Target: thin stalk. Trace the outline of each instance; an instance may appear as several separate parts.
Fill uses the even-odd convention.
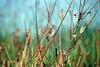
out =
[[[70,3],[68,8],[66,12],[59,25],[57,29],[55,34],[53,35],[55,36],[59,30],[67,14],[70,8],[73,1],[73,0],[70,2],[72,3]]]
[[[97,2],[96,2],[88,12],[87,13],[87,9],[84,13],[86,13],[86,14],[81,20],[81,21],[84,20],[85,17],[89,14],[90,14],[93,9],[94,7],[95,9],[95,6]],[[98,9],[99,9],[99,8],[98,7]]]
[[[86,0],[84,0],[82,7],[81,13],[83,14],[83,12],[86,2]]]
[[[87,12],[88,9],[85,11],[83,13],[79,12],[78,21],[77,21],[77,24],[76,24],[75,31],[74,31],[75,34],[78,31],[76,30],[78,28],[78,26],[80,23],[88,14],[90,14],[91,11],[92,11],[95,6],[97,2],[97,1],[89,11]],[[84,8],[85,5],[85,0],[83,5],[83,8]],[[82,9],[83,10],[83,9]],[[81,10],[80,10],[81,11]],[[87,12],[87,13],[86,13]],[[84,16],[85,15],[85,16]]]
[[[57,1],[58,0],[55,0],[53,7],[51,14],[51,18],[52,16],[54,11]]]
[[[71,47],[67,50],[68,53],[71,52],[72,48],[73,49],[77,42],[86,30],[87,29],[89,25],[92,21],[96,15],[99,9],[96,11],[96,12],[87,24],[85,30],[79,35],[73,45],[74,38],[70,43]]]
[[[25,34],[27,31],[27,26],[25,21],[24,20],[25,30]]]
[[[39,47],[40,41],[39,40],[38,29],[37,17],[37,0],[35,0],[35,10],[36,16],[35,14],[36,22],[36,34],[37,44]]]
[[[9,60],[11,61],[11,58],[6,48],[4,48]]]
[[[55,0],[52,11],[50,10],[49,9],[45,0],[44,1],[47,11],[48,15],[48,22],[43,33],[43,36],[49,24],[51,24],[51,19],[56,5],[57,1],[58,0]]]
[[[70,14],[71,18],[70,29],[70,42],[72,38],[72,33],[74,25],[73,24],[73,10],[71,10]]]
[[[76,67],[80,67],[81,61],[82,63],[83,55],[80,55],[80,56],[76,65]]]
[[[79,10],[79,14],[81,11],[82,3],[81,5],[82,0],[80,0]]]

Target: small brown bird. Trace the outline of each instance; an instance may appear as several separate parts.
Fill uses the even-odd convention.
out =
[[[56,32],[55,25],[49,25],[49,29],[47,34],[46,37],[47,41],[49,41],[52,37],[53,39],[53,37]]]

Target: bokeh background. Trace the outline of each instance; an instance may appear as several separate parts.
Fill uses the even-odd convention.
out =
[[[28,29],[31,25],[34,30],[35,28],[35,7],[34,9],[35,5],[35,0],[0,0],[0,34],[3,34],[1,35],[5,34],[5,31],[13,32],[15,30],[13,29],[20,28],[22,32],[24,32],[25,26],[24,22],[25,23],[26,23]],[[60,17],[59,19],[59,14],[63,8],[64,12],[66,11],[70,2],[70,0],[58,0],[52,17],[52,23],[56,25],[60,24],[59,23]],[[43,27],[43,24],[44,26],[47,22],[47,14],[46,7],[44,1],[45,0],[38,0],[38,19],[39,27]],[[73,5],[72,7],[74,11],[72,12],[77,13],[78,13],[79,7],[79,1],[77,0],[75,0]],[[91,25],[94,25],[98,27],[100,27],[100,23],[99,19],[100,15],[100,13],[99,11],[95,19],[95,23]],[[63,24],[67,27],[69,27],[70,19],[70,14],[68,14],[66,18],[64,23]],[[56,0],[46,0],[46,1],[49,7],[50,6],[52,8],[55,1]],[[86,5],[85,8],[86,8],[92,4],[95,4],[96,0],[89,0]],[[77,17],[74,17],[73,23],[74,22],[75,24]],[[100,4],[98,0],[98,4],[95,5],[99,5]],[[94,11],[96,9],[95,7]]]
[[[20,31],[20,36],[23,42],[24,38],[23,34],[25,34],[26,30],[25,32],[26,27],[28,30],[31,26],[32,30],[32,35],[34,39],[36,35],[35,26],[36,28],[35,23],[36,20],[35,15],[36,15],[35,10],[35,0],[0,0],[0,44],[1,46],[2,42],[7,42],[8,44],[6,45],[10,45],[12,43],[9,43],[9,38],[13,36],[16,32],[16,29],[19,29]],[[85,59],[87,59],[85,63],[90,63],[91,65],[96,62],[100,63],[100,52],[99,54],[100,48],[100,8],[98,12],[97,14],[90,25],[89,24],[89,28],[84,35],[84,36],[81,40],[82,47],[86,53],[87,54],[88,52],[89,56]],[[37,0],[38,7],[37,10],[38,21],[39,33],[45,27],[48,21],[48,19],[47,10],[45,5],[44,0]],[[59,24],[61,19],[60,17],[60,13],[63,8],[63,12],[67,12],[66,11],[70,2],[70,0],[57,0],[57,3],[54,10],[51,20],[52,24],[54,24],[57,28]],[[66,49],[69,43],[70,39],[70,35],[69,30],[70,32],[70,28],[71,16],[69,11],[66,17],[62,26],[61,31],[60,29],[62,40],[62,47]],[[81,25],[84,25],[84,22],[87,23],[98,8],[99,7],[100,7],[100,0],[98,0],[98,1],[94,8],[92,14],[91,12],[91,16],[90,15],[85,18]],[[73,9],[73,13],[76,14],[79,12],[79,0],[74,0],[73,5],[72,3],[71,9]],[[87,0],[87,2],[85,8],[86,10],[89,7],[93,6],[97,0]],[[50,6],[52,10],[52,8],[54,4],[55,0],[46,0],[48,7]],[[78,16],[74,16],[73,19],[74,26],[76,24]],[[13,55],[10,54],[13,59],[15,56],[15,52],[12,52]],[[77,49],[75,53],[75,50],[72,55],[75,55],[76,57]],[[7,52],[11,53],[12,50],[15,50],[13,49],[11,49]],[[36,45],[35,42],[34,40],[33,43],[35,45]],[[67,46],[65,45],[66,43],[67,45]]]

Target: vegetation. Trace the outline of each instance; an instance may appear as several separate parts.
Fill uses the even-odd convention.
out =
[[[92,24],[96,24],[94,20],[98,12],[100,7],[97,7],[96,4],[100,1],[98,0],[95,3],[86,8],[86,2],[87,4],[88,0],[80,0],[79,11],[79,12],[74,14],[72,7],[74,0],[70,0],[70,2],[67,8],[66,12],[63,12],[63,9],[61,10],[60,15],[60,23],[58,26],[58,27],[52,24],[52,19],[51,19],[55,8],[57,4],[57,0],[55,0],[52,10],[51,11],[49,7],[45,0],[44,1],[47,11],[48,16],[48,20],[47,25],[43,28],[45,29],[41,29],[41,32],[39,32],[39,28],[41,28],[37,25],[39,24],[37,20],[37,6],[38,8],[37,0],[36,0],[35,7],[35,16],[36,20],[34,21],[36,25],[36,35],[32,35],[33,32],[31,26],[29,29],[25,28],[26,32],[25,31],[24,35],[20,35],[21,33],[20,29],[17,28],[15,33],[9,34],[11,33],[5,32],[6,36],[1,36],[0,39],[0,67],[2,66],[3,67],[99,67],[100,65],[100,52],[99,54],[100,48],[100,32],[99,28],[97,31],[95,27],[92,28]],[[66,29],[65,25],[64,27],[63,24],[65,19],[68,14],[70,14],[70,18],[71,20],[69,29]],[[73,17],[77,17],[77,21],[75,25],[73,22]],[[66,30],[69,30],[67,33]],[[97,8],[96,10],[94,9]],[[88,16],[89,15],[91,16]],[[87,18],[88,17],[90,18]],[[26,26],[26,23],[25,24]]]

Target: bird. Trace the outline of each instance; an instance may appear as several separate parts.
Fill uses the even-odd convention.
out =
[[[56,30],[55,25],[49,25],[49,30],[46,37],[47,41],[48,41],[53,38],[53,37],[56,32]]]
[[[56,25],[54,25],[49,22],[45,30],[44,29],[43,40],[46,39],[48,41],[53,37],[56,31],[55,26]]]

